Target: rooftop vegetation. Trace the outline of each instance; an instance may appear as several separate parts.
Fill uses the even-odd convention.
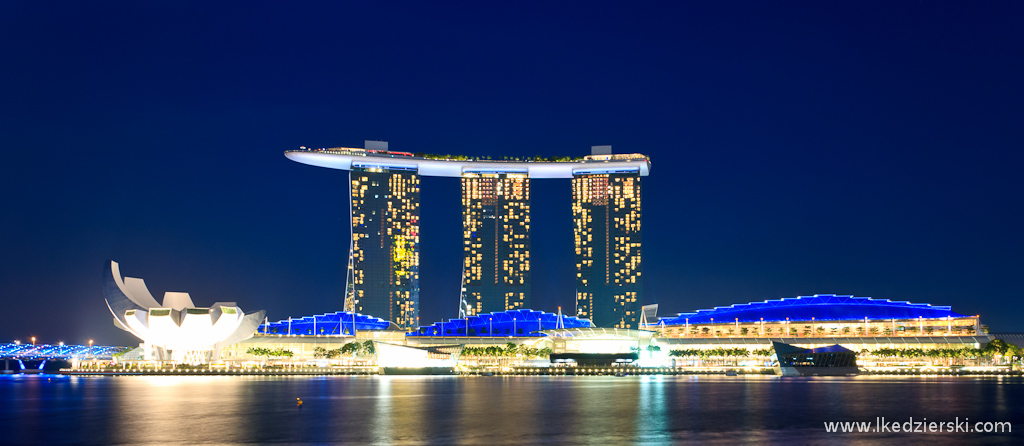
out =
[[[415,153],[414,156],[421,157],[426,159],[443,160],[470,161],[495,161],[518,162],[562,162],[581,161],[584,159],[582,156],[578,157],[561,156],[543,157],[538,155],[531,157],[512,157],[506,156],[500,157],[491,157],[487,156],[477,157],[472,157],[464,155]]]

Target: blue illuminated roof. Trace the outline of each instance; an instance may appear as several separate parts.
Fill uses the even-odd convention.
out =
[[[465,336],[469,336],[532,337],[545,336],[537,332],[541,330],[551,330],[559,327],[559,314],[524,309],[500,312],[486,313],[459,319],[450,319],[444,322],[438,322],[428,326],[422,326],[407,336]],[[564,328],[583,328],[591,326],[591,321],[570,316],[561,315],[561,323]]]
[[[388,328],[391,324],[387,321],[376,317],[348,312],[336,312],[290,319],[290,325],[288,319],[261,325],[258,332],[262,334],[303,335],[353,335],[353,317],[355,321],[354,326],[355,331],[366,330],[383,330]]]
[[[787,317],[791,321],[809,321],[813,318],[817,321],[858,320],[877,320],[931,318],[942,318],[949,317],[958,318],[967,316],[952,311],[950,306],[937,306],[899,301],[895,301],[845,295],[823,294],[819,295],[795,297],[699,310],[692,313],[681,313],[677,318],[662,318],[658,324],[672,325],[691,324],[712,323],[713,318],[715,322],[724,323],[737,321],[746,323],[758,322],[762,319],[767,322],[785,321]]]

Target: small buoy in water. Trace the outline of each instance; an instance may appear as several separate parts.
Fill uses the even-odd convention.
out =
[[[303,403],[303,401],[299,398],[297,398],[297,407],[301,407]]]

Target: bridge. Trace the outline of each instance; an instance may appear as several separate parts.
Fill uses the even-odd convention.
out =
[[[65,362],[73,358],[84,360],[88,359],[109,360],[116,354],[127,350],[127,347],[75,345],[61,344],[56,345],[44,344],[32,344],[9,343],[0,345],[0,362],[1,370],[7,373],[32,372],[42,372],[47,366],[47,362]]]

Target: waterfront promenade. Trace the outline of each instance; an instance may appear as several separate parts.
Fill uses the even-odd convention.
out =
[[[502,368],[458,368],[455,374],[465,376],[669,376],[696,375],[774,375],[774,369],[767,367],[621,367],[597,366],[559,367],[520,367]],[[358,375],[367,376],[380,374],[375,366],[360,367],[278,367],[256,368],[224,368],[186,367],[159,369],[108,368],[102,369],[62,369],[59,374],[71,376],[341,376]],[[979,369],[947,368],[902,368],[862,369],[861,375],[920,377],[995,376],[1024,376],[1021,371],[1008,368],[989,368]]]

